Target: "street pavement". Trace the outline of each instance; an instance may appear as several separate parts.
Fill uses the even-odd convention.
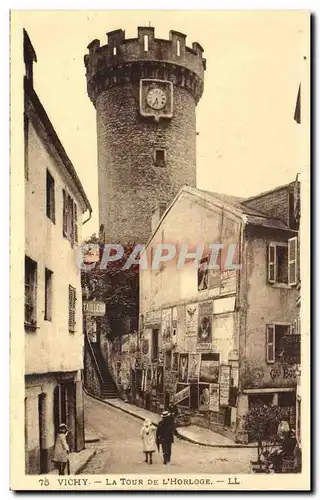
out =
[[[251,472],[250,460],[256,460],[256,450],[251,448],[211,448],[187,442],[176,437],[172,449],[172,460],[170,464],[163,465],[162,454],[155,452],[152,465],[144,463],[145,457],[142,451],[142,444],[140,436],[142,421],[117,409],[111,407],[104,403],[85,396],[85,425],[100,438],[100,442],[88,443],[86,447],[97,451],[94,456],[83,470],[82,474],[158,473],[162,474],[201,473],[215,474],[219,473],[238,474]]]

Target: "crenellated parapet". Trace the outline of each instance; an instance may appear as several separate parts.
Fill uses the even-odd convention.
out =
[[[94,40],[88,45],[89,54],[85,55],[84,60],[86,71],[88,94],[94,105],[98,95],[109,88],[128,83],[137,83],[142,78],[151,78],[170,81],[175,85],[185,88],[194,98],[197,104],[203,92],[204,71],[206,67],[206,60],[202,57],[203,49],[200,44],[194,42],[191,48],[186,45],[186,35],[171,29],[168,40],[154,38],[155,31],[153,27],[138,27],[138,37],[133,39],[126,39],[124,30],[117,30],[107,33],[107,45],[100,46],[100,40]]]

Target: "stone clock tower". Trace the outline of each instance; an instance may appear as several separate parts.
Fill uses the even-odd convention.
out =
[[[104,227],[106,241],[114,243],[145,243],[151,234],[151,216],[156,204],[168,205],[183,185],[196,186],[196,125],[195,108],[203,92],[203,80],[206,63],[202,56],[204,49],[197,43],[193,43],[191,48],[186,46],[186,35],[170,30],[169,40],[156,39],[153,27],[138,27],[138,38],[126,39],[124,30],[118,30],[108,33],[107,45],[100,46],[99,40],[92,41],[88,47],[89,54],[84,57],[88,94],[96,109],[98,146],[99,218]]]

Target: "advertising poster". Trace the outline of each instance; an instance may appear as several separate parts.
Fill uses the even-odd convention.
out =
[[[199,384],[199,410],[202,411],[209,411],[210,407],[210,385],[208,384],[201,384],[203,383]]]
[[[178,372],[179,368],[179,353],[173,353],[172,358],[172,371]]]
[[[179,382],[187,383],[188,379],[188,354],[186,353],[182,354],[180,354],[179,363]]]
[[[175,306],[172,310],[172,337],[171,342],[172,340],[172,346],[178,345],[177,344],[177,328],[178,330],[177,321],[177,309]]]
[[[163,349],[166,349],[171,348],[172,343],[170,342],[172,341],[171,337],[172,321],[172,309],[166,309],[162,311],[162,321],[161,325],[162,339],[162,345]]]
[[[198,322],[198,304],[191,304],[186,306],[186,335],[189,336],[196,336],[197,334]]]
[[[188,381],[196,380],[196,382],[199,378],[200,365],[201,359],[201,355],[197,353],[190,353],[189,356]]]
[[[228,365],[221,365],[220,368],[219,376],[220,394],[220,406],[224,406],[229,404],[230,382],[230,368],[232,368]]]
[[[189,408],[190,406],[190,385],[186,384],[179,384],[178,382],[176,390],[178,390],[177,391],[173,399],[174,404],[176,404],[182,407]]]
[[[151,382],[151,384],[152,388],[156,389],[157,385],[157,364],[153,363],[155,364],[152,364]]]
[[[196,347],[200,350],[204,349],[209,350],[212,344],[212,325],[213,303],[211,302],[199,304],[199,308],[198,331],[197,340],[198,346]]]
[[[175,394],[176,392],[176,387],[178,379],[178,375],[177,372],[167,371],[165,371],[164,374],[164,390],[171,394]]]
[[[210,411],[217,412],[219,411],[219,384],[210,384],[209,388],[210,394],[210,402],[209,407]]]
[[[166,370],[171,370],[172,362],[172,351],[170,350],[168,351],[166,351],[164,357],[164,365]]]
[[[219,363],[220,355],[217,353],[202,353],[201,356],[200,370],[199,381],[202,382],[214,383],[218,383],[219,379]]]
[[[157,390],[159,393],[163,393],[164,391],[164,367],[162,366],[158,366],[157,371],[157,378],[156,376],[157,384]]]

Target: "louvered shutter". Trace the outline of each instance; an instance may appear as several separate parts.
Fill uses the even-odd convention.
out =
[[[297,244],[297,237],[295,237],[288,240],[288,283],[290,286],[298,284],[297,283],[297,255],[298,251]]]
[[[69,286],[69,331],[74,332],[75,330],[75,325],[76,321],[75,321],[76,301],[76,289],[70,285]]]
[[[73,204],[73,241],[76,243],[78,243],[78,223],[77,210],[77,206],[75,202]]]
[[[67,236],[67,195],[65,190],[63,188],[63,235],[66,236]]]
[[[274,363],[275,361],[275,325],[267,325],[266,337],[266,346],[267,350],[266,355],[268,364],[269,363]]]
[[[269,244],[268,261],[268,281],[272,283],[275,283],[276,279],[276,245],[275,245],[271,243]]]

